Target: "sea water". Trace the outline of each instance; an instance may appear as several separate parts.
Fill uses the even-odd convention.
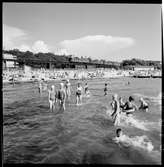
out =
[[[54,112],[49,112],[48,95],[46,91],[43,92],[42,96],[39,95],[36,85],[32,83],[26,83],[16,84],[14,88],[10,85],[3,85],[3,141],[4,163],[49,163],[58,164],[62,163],[85,164],[90,164],[94,163],[101,164],[161,164],[161,79],[155,79],[123,78],[117,79],[97,79],[86,81],[88,84],[90,92],[90,97],[83,96],[82,105],[78,106],[74,105],[76,102],[75,91],[78,81],[71,80],[72,92],[70,100],[66,100],[66,109],[63,113],[57,105]],[[125,102],[131,94],[134,97],[136,105],[139,106],[139,98],[142,97],[149,103],[149,112],[136,111],[132,117],[126,118],[126,116],[122,116],[120,126],[115,127],[110,116],[111,110],[110,104],[114,93],[118,93],[118,97],[122,97]],[[119,142],[115,142],[116,132],[116,128],[121,128],[125,137]],[[108,95],[105,97],[103,92],[105,83],[108,83]],[[54,84],[57,90],[59,87],[59,82],[49,82],[48,87]],[[127,84],[128,80],[131,84]]]

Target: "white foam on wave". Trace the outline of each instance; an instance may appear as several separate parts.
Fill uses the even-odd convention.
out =
[[[146,122],[142,121],[139,120],[132,116],[128,117],[126,115],[122,114],[121,113],[120,124],[122,126],[132,126],[145,131],[149,131],[149,130],[146,126]]]
[[[146,135],[140,136],[130,137],[126,135],[122,135],[122,136],[118,138],[119,137],[116,137],[113,139],[116,143],[120,143],[121,142],[124,146],[128,147],[126,146],[131,146],[141,148],[148,151],[149,152],[153,151],[154,147],[152,143]]]
[[[137,119],[133,116],[126,116],[126,114],[125,113],[121,113],[120,118],[120,126],[126,126],[127,127],[132,126],[142,130],[148,131],[150,129],[146,128],[145,123],[146,122],[141,121]],[[108,109],[107,111],[106,109],[106,114],[110,117],[111,117],[112,111],[113,110]]]

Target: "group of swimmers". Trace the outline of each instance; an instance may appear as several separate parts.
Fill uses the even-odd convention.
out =
[[[134,102],[134,98],[131,96],[129,96],[128,100],[125,104],[120,96],[119,101],[118,98],[117,94],[115,94],[112,96],[112,100],[111,104],[113,112],[112,112],[111,116],[113,120],[115,126],[120,124],[121,113],[125,113],[128,117],[129,116],[134,113],[134,111],[138,110],[142,110],[146,112],[148,112],[148,103],[141,97],[139,100],[141,104],[139,108],[138,108]]]
[[[71,94],[71,84],[68,78],[65,83],[60,83],[60,87],[59,90],[55,90],[55,86],[53,85],[52,85],[50,90],[48,90],[48,99],[49,103],[50,111],[53,111],[55,108],[55,104],[58,103],[61,109],[65,110],[65,102],[67,98],[69,101]],[[78,83],[77,85],[76,92],[76,105],[80,105],[82,104],[82,100],[83,88],[81,84],[82,83]],[[42,95],[42,90],[44,90],[48,89],[47,82],[46,84],[43,80],[39,81],[38,87],[40,95]],[[90,96],[90,92],[88,88],[88,84],[86,82],[84,88],[84,93],[87,97]]]

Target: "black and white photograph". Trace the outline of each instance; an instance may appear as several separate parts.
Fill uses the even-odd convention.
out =
[[[2,75],[3,137],[3,164],[112,164],[116,165],[120,164],[127,165],[162,165],[162,14],[162,4],[94,3],[62,3],[2,2]]]

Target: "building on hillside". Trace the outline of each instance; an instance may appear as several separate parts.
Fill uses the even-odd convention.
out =
[[[3,63],[3,69],[15,68],[19,66],[19,63],[17,61],[17,57],[11,54],[4,53],[3,56],[3,61],[2,59]]]

